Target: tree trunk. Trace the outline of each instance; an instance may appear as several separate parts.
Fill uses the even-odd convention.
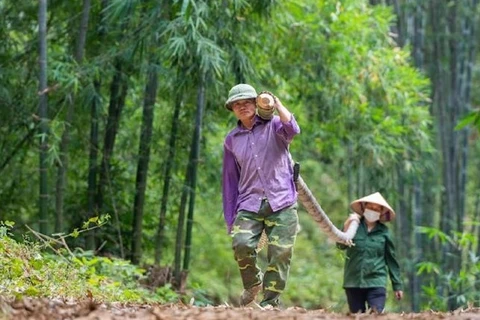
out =
[[[440,141],[439,145],[442,151],[442,168],[444,191],[442,198],[441,230],[445,233],[450,235],[453,229],[454,213],[453,204],[454,200],[452,191],[453,187],[452,175],[450,169],[453,162],[451,158],[452,153],[452,149],[448,125],[450,124],[448,120],[448,104],[451,97],[449,90],[449,85],[450,75],[443,61],[450,61],[450,56],[445,44],[444,37],[446,37],[448,30],[445,22],[446,18],[446,12],[442,10],[443,4],[431,3],[430,8],[432,15],[431,19],[432,23],[434,63],[432,79],[434,79],[433,92],[433,100],[434,112],[438,120],[438,129]],[[446,272],[453,272],[453,263],[447,262],[454,259],[447,257],[451,251],[451,246],[444,245],[442,249],[442,269]],[[448,290],[443,287],[439,287],[439,291]],[[452,300],[448,299],[450,309],[452,305]],[[445,294],[450,297],[450,291]]]
[[[188,271],[189,269],[192,235],[193,221],[195,202],[196,189],[197,171],[199,160],[201,137],[201,130],[205,105],[205,94],[206,86],[205,73],[202,73],[200,79],[197,97],[197,107],[194,133],[192,139],[191,165],[191,171],[189,207],[186,230],[185,247],[185,252],[183,266],[183,271]]]
[[[113,195],[113,191],[111,190],[110,161],[112,156],[121,116],[122,111],[125,105],[125,101],[128,90],[128,83],[123,74],[122,67],[123,62],[118,57],[115,62],[115,72],[110,87],[110,99],[103,146],[102,160],[100,162],[99,180],[96,198],[95,210],[98,212],[104,212],[104,193],[106,185],[112,192],[112,203],[114,202]],[[116,222],[116,227],[119,240],[120,251],[123,257],[124,248],[118,214],[114,207],[114,211]],[[93,233],[89,234],[92,238],[91,242],[93,243]]]
[[[417,2],[413,11],[413,21],[412,44],[412,53],[416,67],[420,69],[424,69],[424,49],[425,29],[426,11],[424,5],[424,0]],[[413,246],[416,249],[412,257],[413,262],[411,277],[412,281],[411,292],[411,307],[414,312],[419,312],[421,307],[422,297],[421,286],[422,288],[423,277],[417,274],[415,267],[421,260],[424,255],[424,244],[430,242],[422,242],[425,237],[417,231],[414,233]],[[414,181],[413,208],[413,224],[414,228],[421,226],[424,221],[425,195],[432,189],[433,183],[428,184],[428,180],[421,181],[415,176]],[[432,223],[427,225],[434,225]],[[433,222],[433,218],[430,220]],[[409,16],[408,12],[406,15]],[[433,206],[428,207],[432,208]]]
[[[172,123],[167,159],[165,166],[162,197],[159,218],[159,222],[156,239],[155,252],[155,257],[154,262],[156,265],[160,265],[164,243],[164,231],[166,223],[166,216],[168,199],[171,176],[171,171],[173,166],[175,155],[175,146],[177,138],[178,126],[178,121],[181,107],[183,106],[183,91],[178,91],[174,109],[174,113],[172,119]]]
[[[94,81],[95,95],[91,102],[90,142],[89,161],[87,196],[87,219],[91,218],[98,214],[98,211],[96,207],[96,199],[95,201],[97,187],[98,165],[99,127],[99,107],[101,104],[100,94],[101,88],[101,79],[98,75]],[[107,4],[105,0],[101,1],[100,20],[100,25],[98,29],[98,37],[101,42],[104,38],[104,28],[102,24],[104,9],[106,8]],[[86,241],[86,248],[93,250],[96,248],[95,241],[95,231],[91,230],[85,235]],[[86,31],[87,25],[83,18],[81,25]],[[79,42],[85,43],[85,38],[79,37]]]
[[[461,43],[461,59],[459,63],[459,81],[458,90],[460,98],[458,104],[459,108],[460,118],[471,111],[471,89],[473,66],[475,61],[476,51],[476,47],[475,43],[476,37],[476,27],[479,21],[478,12],[478,0],[469,0],[463,10],[463,18],[460,19],[461,23],[461,39],[464,39]],[[457,176],[459,207],[459,212],[457,224],[459,232],[463,227],[463,221],[465,214],[465,195],[467,180],[467,162],[469,151],[468,137],[470,132],[469,128],[465,127],[459,133],[459,153],[462,155],[458,161],[456,170]]]
[[[99,211],[103,210],[104,202],[104,188],[108,183],[111,155],[112,157],[116,137],[118,130],[121,114],[125,105],[125,101],[128,89],[128,85],[123,72],[122,62],[118,57],[114,63],[115,67],[114,75],[110,87],[110,99],[106,126],[103,147],[99,184],[97,192],[96,206]]]
[[[136,190],[134,202],[133,219],[132,252],[132,263],[137,264],[140,262],[142,251],[141,252],[142,236],[143,210],[149,163],[150,155],[152,132],[155,102],[158,85],[158,73],[156,64],[152,64],[148,71],[144,102],[140,141],[139,148],[139,155],[136,179]]]
[[[424,68],[424,58],[425,34],[426,14],[426,10],[424,6],[424,0],[419,1],[414,10],[414,25],[412,47],[412,54],[414,58],[415,64],[416,67],[423,70]]]
[[[95,204],[95,196],[97,184],[98,156],[98,129],[99,131],[98,120],[99,99],[100,89],[100,84],[99,80],[96,80],[94,85],[95,89],[95,96],[91,104],[91,112],[90,135],[89,166],[88,175],[87,198],[88,207],[87,210],[87,218],[93,217],[96,213]],[[95,249],[94,235],[93,237],[93,229],[87,236],[87,248],[91,249]]]
[[[88,30],[88,26],[90,11],[91,3],[90,5],[91,0],[83,0],[83,4],[82,15],[80,24],[78,40],[76,48],[75,57],[75,61],[76,59],[77,63],[81,64],[84,55],[84,51],[86,40]]]
[[[68,158],[68,149],[70,142],[70,132],[74,114],[75,98],[74,94],[73,94],[68,104],[64,131],[62,135],[59,153],[59,158],[60,160],[58,166],[56,186],[56,213],[61,222],[56,224],[60,229],[55,232],[61,232],[63,228],[63,212],[65,191],[67,182]],[[84,0],[81,20],[77,45],[74,54],[75,59],[79,66],[81,64],[83,59],[84,49],[88,24],[90,8],[90,0]]]
[[[175,248],[174,271],[174,285],[178,290],[182,283],[181,260],[183,245],[183,235],[185,224],[185,211],[189,195],[190,195],[189,189],[191,188],[191,168],[193,164],[192,164],[190,160],[187,166],[187,171],[185,177],[180,204],[179,213],[177,224],[176,241]],[[193,157],[190,155],[190,159]]]
[[[40,139],[39,162],[39,173],[40,177],[39,194],[39,231],[43,234],[48,234],[48,182],[47,169],[48,131],[48,113],[47,84],[47,0],[39,0],[39,9],[38,13],[39,27],[39,112],[40,121],[39,130]]]
[[[402,235],[400,238],[399,252],[399,256],[404,260],[408,261],[410,255],[408,249],[411,245],[409,236],[406,235],[410,234],[409,230],[409,226],[410,228],[408,217],[411,208],[408,204],[410,199],[410,196],[407,191],[405,187],[406,186],[405,179],[406,175],[403,168],[399,167],[397,174],[399,178],[397,182],[398,194],[399,196],[398,201],[398,205],[397,209],[400,213],[395,224],[396,224],[396,230],[398,235]]]
[[[56,224],[56,232],[61,232],[63,228],[64,213],[63,210],[65,189],[67,180],[66,182],[67,160],[68,162],[67,154],[67,150],[69,143],[70,128],[69,128],[73,118],[73,101],[70,101],[67,109],[67,113],[65,121],[65,126],[64,131],[62,135],[59,152],[59,161],[57,165],[56,193],[55,204],[55,210],[58,221]],[[73,100],[72,96],[68,100]]]
[[[421,307],[420,303],[421,299],[421,279],[417,273],[415,269],[415,265],[420,262],[423,256],[423,249],[422,236],[419,232],[415,232],[413,242],[414,240],[413,246],[414,250],[413,250],[411,258],[413,262],[410,272],[411,286],[411,291],[412,295],[411,299],[412,303],[412,310],[415,312],[419,312]],[[413,215],[414,227],[420,226],[422,222],[423,210],[422,201],[423,197],[421,185],[419,181],[415,178],[414,184],[413,203]]]
[[[442,218],[442,231],[449,235],[454,231],[462,232],[465,213],[465,201],[466,173],[468,150],[468,129],[455,130],[456,123],[470,110],[470,96],[471,66],[473,62],[473,52],[474,48],[471,44],[475,41],[475,24],[478,1],[474,0],[460,2],[453,2],[449,4],[432,2],[430,8],[432,15],[432,31],[434,35],[434,73],[431,77],[434,81],[434,101],[435,111],[439,120],[440,147],[442,151],[443,165],[444,204]],[[443,269],[456,275],[460,270],[462,263],[462,257],[460,251],[452,245],[446,245],[443,250]],[[457,292],[448,292],[448,308],[453,310],[459,306],[456,300]],[[452,254],[457,257],[451,259]]]

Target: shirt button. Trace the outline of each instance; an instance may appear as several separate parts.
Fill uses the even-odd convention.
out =
[[[257,156],[259,155],[255,155],[255,158],[259,157]]]
[[[260,200],[262,200],[262,197],[257,198]]]
[[[259,170],[262,168],[258,167],[258,171]]]

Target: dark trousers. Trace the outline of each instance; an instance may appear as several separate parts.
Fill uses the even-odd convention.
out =
[[[370,308],[373,312],[382,313],[385,307],[386,295],[386,288],[380,287],[374,287],[372,288],[345,288],[345,290],[349,307],[351,313],[364,313],[366,309],[365,303],[367,303],[369,310]]]

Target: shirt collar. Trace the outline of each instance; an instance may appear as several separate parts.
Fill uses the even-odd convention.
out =
[[[261,118],[257,115],[255,115],[255,121],[253,126],[252,129],[256,126],[262,124],[266,123],[268,121],[266,120]],[[248,129],[244,128],[240,120],[238,120],[237,123],[237,132],[249,131]]]

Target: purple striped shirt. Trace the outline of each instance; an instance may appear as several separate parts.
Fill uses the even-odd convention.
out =
[[[293,178],[293,169],[289,149],[289,145],[295,135],[300,133],[300,129],[293,115],[288,123],[282,123],[279,116],[274,116],[273,120],[268,121],[256,116],[254,125],[251,130],[245,129],[239,121],[237,126],[226,136],[224,144],[223,174],[222,179],[224,216],[229,232],[230,232],[238,211],[243,210],[254,212],[259,212],[262,199],[267,198],[271,207],[274,212],[289,206],[296,202],[297,195]]]

